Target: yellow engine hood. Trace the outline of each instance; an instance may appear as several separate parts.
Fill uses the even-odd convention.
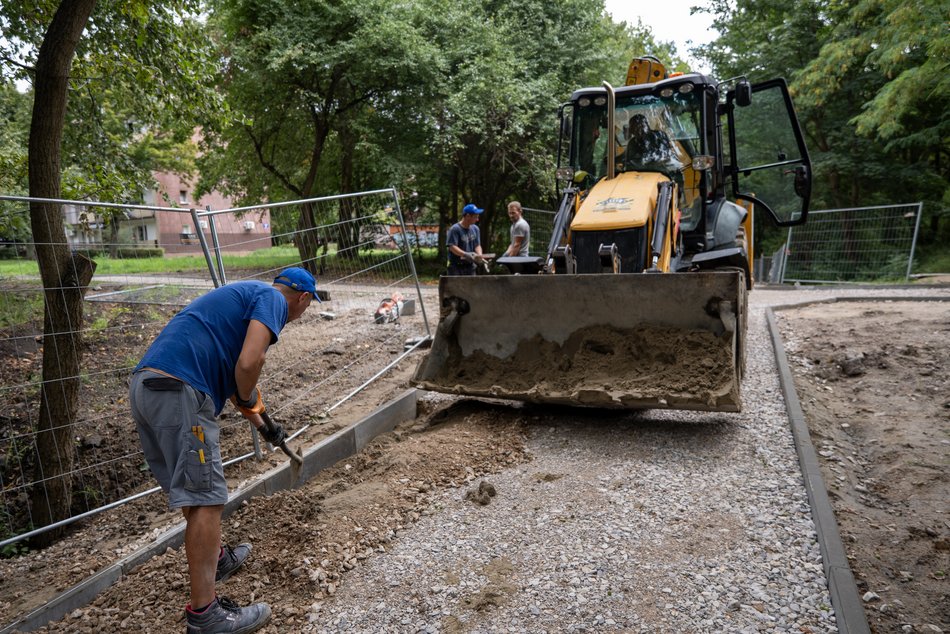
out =
[[[570,231],[599,231],[644,226],[655,208],[658,184],[670,180],[660,173],[649,173],[628,172],[619,175],[612,179],[604,179],[596,183],[582,203],[570,227]]]

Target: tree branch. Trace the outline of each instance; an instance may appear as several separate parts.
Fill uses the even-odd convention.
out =
[[[263,152],[263,142],[256,138],[249,126],[244,126],[244,129],[251,141],[259,161],[264,168],[278,179],[288,190],[297,195],[303,197],[302,191],[295,185],[281,172],[277,168],[273,163],[265,158]]]
[[[0,60],[6,63],[17,67],[27,72],[32,76],[35,72],[35,67],[30,65],[24,64],[6,55],[0,55]]]

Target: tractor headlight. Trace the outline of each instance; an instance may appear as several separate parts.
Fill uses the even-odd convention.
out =
[[[702,171],[710,169],[715,165],[715,160],[713,156],[707,155],[696,155],[692,161],[692,168],[697,171]]]
[[[556,169],[556,179],[560,181],[564,181],[569,182],[573,181],[575,173],[573,167],[561,167]]]

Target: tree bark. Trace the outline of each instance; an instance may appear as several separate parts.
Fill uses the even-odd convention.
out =
[[[319,247],[323,246],[325,256],[327,251],[326,237],[316,235],[317,220],[314,214],[314,203],[306,203],[301,206],[301,214],[298,220],[298,231],[299,235],[296,243],[303,267],[315,274],[320,274],[324,273],[325,258],[321,259],[319,268],[316,263],[319,257]],[[300,189],[300,194],[304,199],[311,198],[325,143],[329,132],[329,127],[323,117],[314,114],[314,140],[308,172]]]
[[[356,216],[356,203],[351,199],[340,199],[339,215],[338,244],[337,252],[340,258],[355,260],[359,254],[352,247],[359,244],[359,223],[348,222]],[[352,132],[348,121],[344,118],[338,132],[341,149],[341,164],[340,193],[345,194],[354,192],[354,163],[357,139],[357,135]]]
[[[43,526],[67,518],[70,513],[74,456],[72,425],[76,415],[81,355],[80,335],[83,313],[83,297],[95,268],[94,262],[78,254],[72,255],[66,238],[61,205],[52,203],[31,203],[30,210],[33,239],[44,291],[45,304],[41,401],[37,427],[35,485],[31,493],[31,512],[34,525]],[[59,198],[61,194],[60,154],[67,100],[69,69],[84,28],[95,5],[95,0],[71,0],[62,2],[53,17],[38,54],[34,84],[34,101],[30,133],[28,160],[30,197]],[[42,534],[36,541],[39,546],[49,545],[63,533],[60,529]]]

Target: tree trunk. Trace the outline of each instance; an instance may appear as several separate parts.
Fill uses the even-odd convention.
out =
[[[38,264],[44,289],[45,308],[42,376],[43,380],[36,440],[37,460],[34,481],[40,482],[31,491],[31,512],[34,525],[43,526],[67,518],[70,512],[74,455],[72,425],[76,415],[81,353],[80,334],[83,312],[83,297],[96,265],[80,254],[71,255],[65,232],[62,208],[59,204],[30,203],[31,223]],[[34,98],[28,156],[30,197],[60,198],[60,153],[67,98],[69,69],[81,34],[95,5],[95,0],[72,0],[59,5],[41,45],[37,60],[34,87]],[[37,540],[39,546],[49,545],[62,534],[62,529],[43,533]]]
[[[301,214],[298,220],[298,237],[295,241],[304,268],[315,274],[323,274],[326,265],[325,258],[320,259],[318,254],[319,248],[323,245],[325,257],[327,250],[327,236],[319,236],[316,231],[317,221],[314,211],[314,203],[304,203],[301,207]],[[314,115],[314,143],[311,153],[311,160],[307,174],[300,190],[301,197],[307,199],[311,197],[316,180],[317,173],[322,157],[322,152],[330,129],[321,117]],[[321,260],[318,267],[317,259]]]
[[[356,259],[358,254],[353,247],[359,243],[359,227],[357,223],[348,222],[357,215],[354,208],[356,205],[352,199],[340,199],[337,254],[344,259]],[[353,169],[357,138],[352,132],[348,123],[344,118],[338,134],[341,147],[341,164],[340,195],[354,192],[353,179],[354,171]]]
[[[324,271],[324,263],[321,259],[319,267],[316,262],[319,258],[319,249],[323,241],[318,234],[313,202],[308,202],[301,205],[301,211],[297,226],[297,235],[295,241],[301,261],[301,266],[315,275],[322,275]]]
[[[106,216],[109,227],[110,238],[109,239],[109,256],[114,259],[118,258],[119,240],[119,216],[111,213]]]

